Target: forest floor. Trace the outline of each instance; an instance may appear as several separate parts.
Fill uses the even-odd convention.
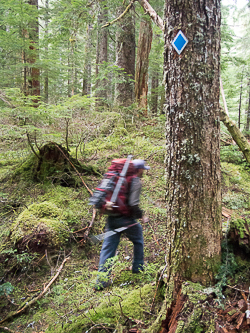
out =
[[[0,332],[120,332],[141,332],[146,329],[154,333],[152,325],[161,311],[164,300],[164,282],[158,283],[157,272],[162,273],[165,266],[166,230],[164,200],[165,193],[164,160],[165,149],[164,130],[164,116],[153,119],[128,119],[111,112],[106,114],[105,126],[99,128],[98,136],[90,136],[85,140],[83,149],[78,151],[77,157],[83,168],[78,167],[72,169],[68,163],[69,159],[74,162],[76,145],[73,140],[69,144],[70,149],[69,156],[64,150],[64,158],[54,154],[47,166],[39,164],[38,160],[24,139],[3,137],[0,144]],[[179,319],[184,323],[196,315],[196,326],[189,325],[189,332],[208,332],[250,332],[250,326],[247,321],[245,313],[247,309],[250,282],[249,241],[249,234],[244,226],[250,217],[250,170],[235,146],[226,146],[222,148],[223,222],[223,262],[218,274],[216,285],[207,288],[187,282],[185,287],[199,294],[197,304],[202,304],[202,310],[197,317],[197,309],[191,307],[180,314]],[[88,205],[89,191],[94,189],[114,158],[126,157],[130,153],[136,158],[146,159],[151,168],[143,177],[143,188],[141,198],[141,207],[150,219],[148,223],[142,225],[145,244],[145,271],[140,274],[132,274],[130,269],[133,257],[133,246],[126,238],[122,237],[114,262],[111,287],[101,291],[94,291],[101,243],[93,243],[86,233],[93,216],[93,208]],[[97,214],[93,226],[89,231],[89,235],[96,235],[104,232],[105,218]],[[58,129],[58,145],[66,146],[63,141],[64,134]],[[233,228],[239,224],[241,233],[237,239]],[[8,320],[1,322],[7,316],[12,312],[18,314]],[[234,248],[230,243],[230,233],[233,234]],[[47,289],[48,283],[58,274],[59,275]],[[16,313],[30,303],[23,313]],[[38,144],[43,145],[47,141],[43,138]],[[167,316],[162,312],[162,320]],[[31,301],[37,297],[36,303]]]

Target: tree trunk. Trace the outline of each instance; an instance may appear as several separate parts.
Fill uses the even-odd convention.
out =
[[[144,115],[147,115],[147,104],[148,82],[148,75],[149,55],[151,47],[152,39],[152,25],[149,19],[144,18],[140,24],[140,28],[138,44],[137,57],[136,65],[135,84],[135,98],[138,103],[139,107],[143,108],[144,112]]]
[[[238,126],[240,130],[241,120],[241,106],[242,96],[243,80],[243,72],[242,74],[241,84],[240,91],[240,96],[239,103],[238,118]]]
[[[99,75],[100,73],[100,65],[101,65],[107,62],[108,46],[108,33],[107,29],[103,29],[101,28],[107,20],[107,12],[106,5],[103,4],[103,0],[100,1],[101,8],[98,17],[98,21],[97,44],[97,48],[96,52],[97,52],[96,74]],[[107,85],[108,83],[106,79],[98,79],[96,83],[96,89],[95,93],[96,99],[96,107],[98,110],[104,107],[107,107]]]
[[[154,72],[152,76],[151,87],[151,111],[154,116],[158,115],[157,114],[158,106],[158,91],[159,81],[158,76],[159,78],[159,74],[158,72]]]
[[[88,26],[87,35],[87,40],[85,48],[85,60],[83,78],[83,87],[82,92],[83,96],[86,95],[90,95],[91,91],[91,48],[91,39],[92,25],[89,24]]]
[[[39,35],[39,31],[38,12],[37,15],[32,23],[32,27],[30,28],[29,37],[30,41],[29,52],[29,56],[27,60],[30,65],[30,73],[28,81],[29,84],[28,89],[28,94],[36,96],[40,96],[40,70],[35,65],[38,58],[38,51]],[[29,0],[29,4],[36,7],[38,10],[38,0]],[[38,99],[34,99],[34,103],[38,103]]]
[[[49,0],[46,0],[45,5],[46,14],[45,15],[45,35],[46,41],[45,52],[46,60],[48,60],[48,32],[49,14]],[[49,73],[47,65],[46,65],[44,83],[44,97],[45,103],[48,103],[49,97],[49,91],[48,93],[49,87],[49,78],[48,73]]]
[[[250,119],[250,80],[249,78],[248,84],[249,94],[248,101],[248,105],[247,118],[246,127],[246,131],[249,131]]]
[[[134,86],[133,82],[135,74],[135,26],[133,17],[129,11],[118,23],[118,27],[116,35],[116,65],[124,70],[119,74],[119,82],[116,83],[115,92],[116,97],[115,102],[116,104],[124,106],[128,106],[133,103],[134,97]],[[124,11],[124,7],[120,7],[118,14],[119,15]]]
[[[220,4],[219,0],[180,1],[168,0],[165,6],[165,40],[164,63],[164,79],[166,95],[166,137],[167,141],[166,150],[166,165],[167,187],[166,199],[167,215],[167,238],[168,290],[171,294],[175,298],[181,287],[182,281],[186,279],[206,285],[213,283],[217,268],[220,263],[221,250],[220,246],[221,230],[220,146],[219,91],[220,45]],[[179,56],[171,44],[180,28],[190,42]]]

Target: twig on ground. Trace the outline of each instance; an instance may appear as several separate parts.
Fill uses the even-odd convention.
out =
[[[49,261],[49,259],[47,254],[47,250],[46,248],[45,253],[47,262],[50,267],[51,271],[51,277],[53,274],[54,268],[52,267]]]
[[[149,222],[148,220],[147,224],[148,223],[153,232],[153,237],[158,246],[159,246],[159,243],[155,235],[154,229],[153,228]]]
[[[249,289],[248,291],[236,288],[234,285],[234,287],[227,285],[226,286],[230,288],[244,293],[248,293],[249,294],[250,293]]]
[[[63,261],[57,272],[44,289],[38,296],[34,298],[30,301],[26,303],[23,307],[19,308],[16,312],[12,312],[7,315],[4,319],[0,321],[0,325],[1,324],[6,321],[11,319],[14,317],[19,315],[23,313],[28,309],[41,298],[42,298],[53,283],[57,278],[62,270],[64,265],[66,261],[70,259],[69,257],[66,257]]]
[[[7,298],[10,303],[16,306],[19,306],[19,304],[14,303],[11,299],[9,295],[5,293],[6,298]]]
[[[16,333],[15,331],[9,329],[8,327],[0,326],[0,329],[7,331],[7,332]]]
[[[78,232],[86,230],[88,227],[89,226],[85,227],[79,230],[74,231],[73,234],[75,233],[79,233]]]

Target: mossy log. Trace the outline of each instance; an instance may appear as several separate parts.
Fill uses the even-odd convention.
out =
[[[244,219],[240,217],[238,218],[232,218],[231,222],[230,223],[230,228],[228,236],[229,241],[233,244],[235,253],[245,257],[245,255],[249,256],[250,250],[250,223],[249,219]]]
[[[13,244],[20,250],[29,249],[35,252],[44,252],[44,248],[52,247],[55,248],[62,246],[66,241],[69,236],[69,234],[67,222],[63,216],[63,211],[54,204],[45,200],[44,202],[30,205],[21,213],[11,227],[11,234],[10,238]]]
[[[250,145],[245,137],[237,126],[229,117],[226,113],[226,112],[222,107],[220,110],[220,119],[224,124],[225,125],[232,136],[234,140],[243,154],[249,164],[250,164]]]

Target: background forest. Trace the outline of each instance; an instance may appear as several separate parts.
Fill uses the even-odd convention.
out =
[[[138,332],[144,330],[153,332],[163,313],[165,252],[164,244],[166,231],[165,218],[165,163],[165,128],[163,72],[164,39],[161,29],[151,22],[139,2],[67,0],[2,0],[0,4],[0,116],[1,120],[0,141],[0,332]],[[232,305],[232,299],[240,301],[240,291],[248,288],[250,266],[231,249],[227,235],[237,226],[241,233],[244,254],[249,241],[243,227],[250,214],[250,187],[249,166],[225,127],[221,122],[221,153],[224,217],[223,261],[214,287],[208,288],[190,283],[185,286],[191,294],[198,291],[200,296],[193,300],[199,307],[185,309],[185,332],[214,332],[228,323],[232,332],[240,323],[240,317],[228,318],[228,313],[218,312]],[[87,236],[103,232],[105,218],[97,215],[96,219],[88,202],[89,197],[113,158],[124,157],[131,153],[136,158],[145,158],[152,169],[144,175],[141,205],[151,221],[144,226],[146,268],[144,273],[136,277],[131,274],[132,247],[126,239],[122,239],[112,275],[113,285],[109,290],[96,293],[93,289],[101,244],[93,244]],[[250,138],[250,3],[240,7],[235,3],[230,5],[222,3],[221,48],[221,76],[230,118],[235,121],[246,137]],[[154,0],[151,4],[159,16],[163,17],[164,3]],[[232,289],[228,285],[237,286],[238,292]],[[230,226],[226,214],[233,220]],[[126,15],[116,20],[126,10]],[[88,227],[95,218],[94,226]],[[41,162],[42,155],[46,161]]]

